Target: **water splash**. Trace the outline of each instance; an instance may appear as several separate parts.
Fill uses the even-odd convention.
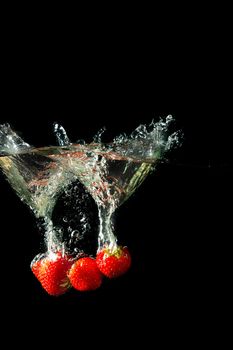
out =
[[[54,228],[51,218],[54,207],[60,192],[72,181],[70,173],[63,170],[59,163],[48,157],[48,148],[42,151],[32,147],[27,143],[15,132],[11,128],[8,124],[0,125],[0,166],[8,181],[15,190],[21,200],[25,202],[31,209],[37,218],[43,218],[39,221],[43,228],[45,241],[48,251],[54,251],[57,249],[62,249],[61,242],[58,230]],[[67,138],[64,138],[63,143],[67,142]],[[59,128],[60,132],[63,129]]]
[[[138,160],[150,161],[151,159],[152,162],[158,159],[163,157],[165,152],[169,150],[174,146],[179,144],[179,132],[175,132],[173,133],[169,132],[169,128],[171,127],[174,122],[174,118],[170,115],[169,115],[164,119],[161,118],[158,122],[153,121],[148,125],[139,125],[130,135],[122,134],[116,137],[113,141],[113,146],[116,151],[125,156],[134,158]]]
[[[72,144],[69,139],[64,128],[56,122],[54,126],[54,130],[59,146],[33,149],[26,143],[6,124],[0,127],[0,164],[9,181],[18,194],[34,211],[36,216],[45,218],[46,241],[49,250],[54,250],[62,241],[60,232],[53,225],[51,220],[54,207],[61,192],[66,190],[69,185],[76,180],[81,182],[96,202],[98,209],[100,225],[99,230],[99,249],[106,245],[112,250],[116,249],[117,241],[115,236],[112,218],[116,209],[135,192],[160,159],[164,157],[165,153],[180,142],[178,132],[170,133],[170,127],[173,121],[172,115],[158,122],[152,121],[151,125],[140,125],[128,136],[124,134],[115,138],[112,143],[106,144],[101,143],[101,138],[104,128],[99,131],[91,144]],[[73,227],[68,227],[70,231],[70,241],[78,243],[80,239],[80,231]],[[85,232],[88,222],[84,217],[79,218],[84,227],[83,232]]]
[[[99,229],[99,249],[106,245],[110,250],[114,250],[117,244],[117,240],[114,234],[113,220],[112,220],[115,210],[126,200],[130,197],[141,184],[152,170],[157,162],[164,157],[164,154],[178,143],[178,132],[172,133],[169,131],[174,119],[169,115],[166,119],[162,119],[158,122],[152,121],[150,125],[141,125],[128,136],[124,134],[116,137],[112,143],[108,144],[96,143],[82,146],[76,145],[69,151],[69,157],[61,157],[64,163],[64,167],[72,172],[86,188],[96,202],[98,209],[100,226]],[[102,128],[94,139],[95,142],[100,141],[103,130]]]
[[[101,128],[96,134],[93,138],[93,142],[96,143],[101,143],[102,141],[102,136],[105,131],[106,131],[106,127],[105,126]]]
[[[71,143],[67,134],[64,128],[64,127],[57,123],[54,123],[53,128],[54,128],[54,132],[59,146],[67,146],[71,145]]]
[[[45,217],[44,223],[45,233],[45,242],[47,249],[48,252],[52,252],[61,251],[63,246],[60,239],[59,234],[60,232],[55,229],[53,223],[53,222],[49,217]]]
[[[12,130],[9,124],[2,124],[4,125],[0,125],[0,155],[7,154],[16,154],[22,151],[28,150],[31,146],[25,142],[24,141],[17,133]]]

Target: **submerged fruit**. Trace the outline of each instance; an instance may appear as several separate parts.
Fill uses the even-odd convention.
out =
[[[127,247],[117,247],[115,250],[111,251],[110,249],[106,248],[102,249],[97,255],[96,261],[99,269],[103,274],[109,278],[115,278],[120,276],[124,274],[130,268],[131,264],[131,257]]]
[[[68,276],[73,287],[78,290],[81,291],[87,291],[94,290],[100,287],[100,286],[102,282],[102,275],[99,270],[98,268],[95,260],[89,257],[85,257],[76,261],[72,266],[69,272],[68,271]]]
[[[73,262],[64,254],[63,256],[61,252],[53,253],[52,252],[42,256],[38,259],[37,258],[32,262],[31,267],[32,271],[48,294],[56,296],[63,294],[71,287],[67,274]]]

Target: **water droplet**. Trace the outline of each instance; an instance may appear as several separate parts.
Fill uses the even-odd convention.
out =
[[[58,123],[54,123],[54,132],[58,142],[59,146],[67,146],[71,144],[71,143],[63,126],[59,125]]]
[[[101,143],[101,139],[102,135],[106,130],[106,127],[102,127],[96,134],[93,139],[93,142],[96,143]]]

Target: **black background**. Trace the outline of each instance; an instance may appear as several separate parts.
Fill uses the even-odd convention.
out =
[[[231,228],[232,170],[230,112],[228,108],[229,92],[221,93],[225,85],[222,78],[227,75],[225,62],[214,62],[217,45],[217,35],[198,36],[190,30],[186,38],[183,28],[172,36],[176,22],[167,35],[159,41],[159,35],[144,47],[138,43],[139,36],[135,36],[134,46],[131,40],[119,51],[113,39],[107,41],[107,52],[86,40],[86,45],[67,43],[63,36],[63,47],[57,35],[50,38],[47,45],[39,42],[33,33],[30,38],[14,32],[4,51],[1,82],[1,106],[0,123],[8,122],[29,143],[36,146],[50,145],[56,143],[51,129],[54,121],[60,122],[65,128],[71,140],[85,139],[88,143],[101,127],[106,126],[106,141],[123,132],[129,133],[140,124],[172,114],[184,135],[183,146],[171,155],[170,162],[160,165],[155,173],[148,177],[141,187],[116,213],[116,231],[121,242],[129,247],[133,261],[131,270],[124,276],[114,281],[105,281],[100,289],[94,292],[81,294],[73,290],[58,298],[47,296],[31,272],[29,263],[39,251],[41,238],[34,217],[13,191],[1,174],[0,181],[2,286],[1,307],[12,320],[17,320],[17,325],[31,325],[38,332],[46,328],[49,336],[51,327],[60,325],[70,335],[72,324],[80,338],[81,330],[88,332],[99,328],[101,340],[108,333],[121,338],[123,333],[130,335],[130,339],[137,338],[143,327],[154,326],[151,336],[160,334],[166,339],[190,334],[191,341],[198,334],[206,334],[208,329],[218,329],[222,326],[227,330],[226,316],[228,304],[231,247],[230,240]],[[223,41],[221,36],[219,51],[225,58]],[[60,337],[57,330],[53,337]],[[164,23],[159,32],[164,31]],[[140,53],[145,60],[140,61]]]
[[[1,293],[0,303],[2,324],[11,332],[6,341],[19,340],[14,332],[18,329],[24,345],[29,343],[32,348],[40,341],[46,345],[48,340],[65,341],[67,348],[70,340],[74,340],[75,347],[79,346],[82,335],[86,335],[84,344],[87,348],[91,338],[96,346],[108,347],[124,345],[124,335],[132,342],[141,338],[143,346],[151,339],[150,346],[169,343],[181,345],[185,342],[185,350],[192,344],[206,345],[219,339],[221,347],[230,330],[228,319],[232,315],[230,285],[232,274],[231,218],[232,214],[232,153],[231,108],[232,62],[229,12],[226,7],[212,4],[205,9],[203,5],[171,6],[166,3],[164,11],[155,10],[136,13],[135,7],[128,12],[122,8],[106,11],[105,5],[100,16],[95,9],[72,11],[58,13],[58,7],[50,12],[47,8],[35,9],[11,7],[8,14],[3,12],[1,39],[1,70],[0,123],[9,122],[15,130],[21,132],[24,139],[35,146],[54,144],[51,128],[53,121],[59,121],[66,128],[71,140],[83,138],[89,142],[100,127],[106,125],[109,139],[122,132],[130,132],[141,123],[150,122],[152,118],[172,114],[185,137],[183,145],[171,158],[171,162],[158,167],[157,172],[147,178],[141,187],[119,210],[116,216],[116,231],[122,242],[129,247],[133,260],[132,268],[126,275],[114,281],[106,281],[97,292],[83,294],[72,291],[58,298],[48,297],[30,271],[30,262],[40,248],[40,236],[33,216],[25,205],[19,200],[2,175],[0,175]],[[36,337],[31,340],[32,329]]]

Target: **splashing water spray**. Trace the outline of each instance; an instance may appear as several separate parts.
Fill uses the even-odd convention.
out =
[[[166,152],[179,143],[178,132],[169,134],[169,127],[173,120],[171,116],[157,122],[152,122],[149,126],[141,125],[129,136],[121,135],[115,138],[111,143],[105,144],[101,142],[101,137],[105,129],[103,128],[98,132],[90,145],[83,142],[71,143],[64,128],[60,124],[54,123],[54,131],[58,142],[58,146],[35,148],[24,142],[11,128],[8,124],[0,125],[0,166],[8,181],[18,195],[31,209],[40,223],[43,227],[46,252],[36,256],[31,263],[31,269],[40,282],[43,288],[51,295],[60,295],[66,292],[71,286],[80,291],[96,290],[101,284],[103,277],[115,278],[125,273],[131,265],[131,257],[127,247],[118,246],[113,223],[113,217],[116,209],[130,197],[164,156]],[[52,215],[56,204],[62,193],[66,192],[69,198],[70,187],[78,181],[83,185],[86,192],[81,194],[77,191],[73,191],[72,194],[83,208],[87,194],[91,195],[97,205],[99,220],[98,247],[95,257],[86,255],[79,247],[79,231],[68,228],[68,240],[63,238],[62,229],[53,224]],[[83,211],[81,217],[82,233],[85,237],[86,228],[89,224],[87,212]],[[67,220],[64,215],[63,220]]]

